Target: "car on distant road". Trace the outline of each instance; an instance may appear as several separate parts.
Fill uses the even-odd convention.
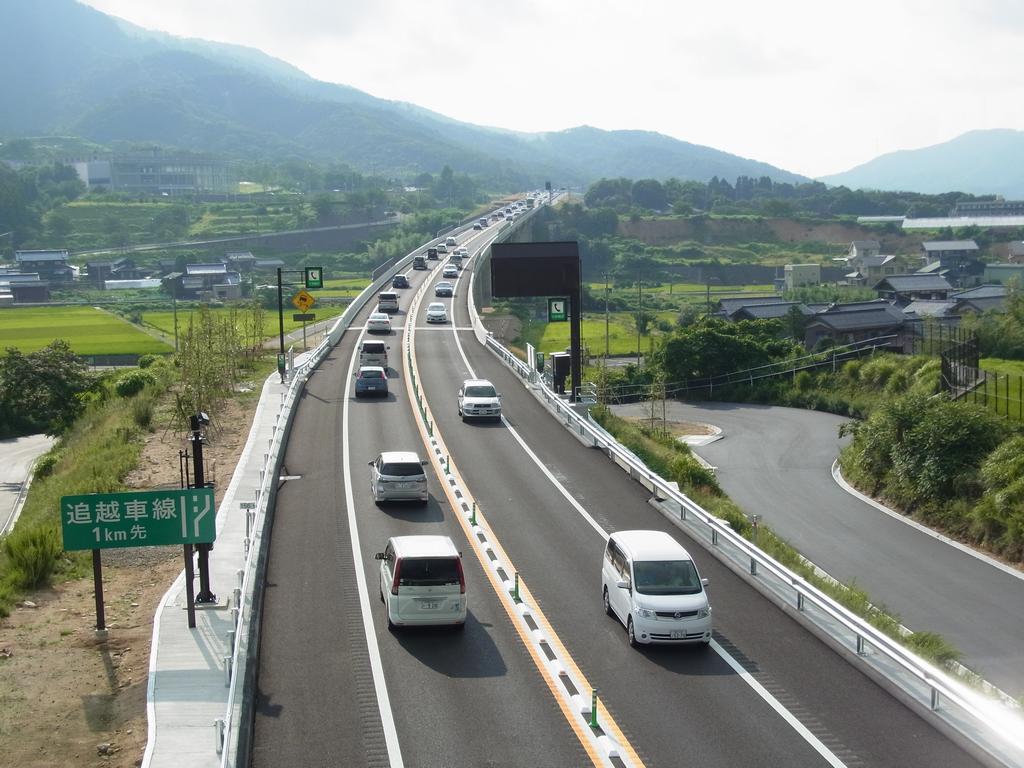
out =
[[[454,293],[454,288],[453,284],[447,281],[439,281],[435,286],[435,296],[440,297],[451,297]]]
[[[374,558],[380,562],[379,577],[380,596],[385,605],[389,631],[407,625],[448,625],[460,630],[466,624],[468,597],[461,555],[451,538],[441,535],[408,535],[390,538],[383,552],[374,554]]]
[[[453,264],[448,264],[443,267],[442,273],[442,277],[447,278],[458,278],[459,274],[459,271],[457,266]]]
[[[390,313],[399,311],[399,303],[398,294],[393,291],[383,291],[378,296],[378,304],[377,311]]]
[[[449,252],[447,246],[444,244],[439,244],[436,249],[437,253],[439,254],[443,253],[447,253]]]
[[[501,396],[490,381],[485,379],[469,379],[464,381],[457,394],[458,415],[465,421],[473,418],[501,420]]]
[[[438,249],[435,247],[431,247],[427,249],[427,260],[438,260]]]
[[[421,255],[418,255],[413,257],[412,268],[415,270],[425,270],[429,268],[427,263],[425,257]]]
[[[429,323],[446,323],[448,319],[447,310],[445,304],[441,302],[432,302],[427,306],[426,313],[426,321]]]
[[[366,329],[368,333],[377,333],[390,334],[392,329],[390,317],[387,313],[381,312],[372,312],[368,318],[366,325]]]
[[[360,397],[373,394],[386,397],[388,393],[388,382],[385,368],[378,366],[361,366],[357,374],[355,384],[355,397]]]
[[[371,491],[375,502],[398,500],[417,500],[424,504],[428,501],[429,495],[424,467],[426,462],[420,460],[416,453],[408,451],[385,451],[369,462]]]
[[[479,222],[473,224],[473,230],[482,230],[482,228],[483,228]]]
[[[454,247],[458,245],[456,238],[452,236],[446,238],[445,245],[449,247]]]
[[[405,274],[396,274],[392,280],[392,287],[398,289],[404,289],[410,287],[408,276]]]

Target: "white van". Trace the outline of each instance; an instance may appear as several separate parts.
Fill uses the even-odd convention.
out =
[[[448,247],[454,247],[458,245],[456,238],[452,236],[446,237],[445,245]]]
[[[359,366],[381,366],[386,372],[388,369],[388,354],[389,346],[382,341],[368,340],[363,340],[359,346]]]
[[[632,530],[613,533],[607,542],[602,563],[602,594],[605,611],[625,624],[630,645],[657,643],[710,643],[712,636],[711,607],[706,593],[707,579],[702,579],[687,551],[667,533],[659,531]]]
[[[465,626],[468,599],[461,556],[450,537],[439,535],[411,535],[390,538],[384,551],[375,554],[374,558],[380,561],[379,595],[386,606],[388,628],[393,631],[397,626],[419,625],[450,625],[461,630]]]

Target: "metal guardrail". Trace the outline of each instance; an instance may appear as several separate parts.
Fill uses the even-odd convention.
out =
[[[233,607],[237,609],[234,647],[230,651],[231,659],[227,684],[229,689],[225,716],[217,731],[224,736],[220,751],[222,768],[244,768],[248,765],[255,694],[255,676],[259,644],[259,614],[262,603],[262,587],[269,546],[266,525],[273,520],[273,505],[279,472],[297,401],[308,377],[333,347],[338,343],[361,309],[402,269],[411,263],[414,256],[422,252],[420,247],[393,263],[357,296],[337,320],[317,347],[301,356],[298,363],[290,372],[290,387],[282,396],[276,426],[263,459],[255,509],[248,511],[246,555],[243,567],[238,571],[239,583],[234,592]]]
[[[531,387],[536,394],[583,443],[599,449],[652,493],[653,500],[706,543],[722,560],[732,559],[760,591],[771,590],[780,602],[793,608],[831,638],[836,646],[874,666],[876,674],[904,691],[911,702],[927,709],[943,720],[963,742],[1008,766],[1024,766],[1024,721],[1018,712],[969,688],[899,644],[734,531],[728,522],[709,513],[656,473],[586,416],[582,415],[560,395],[553,391],[543,377],[486,332],[474,307],[471,311],[479,340]],[[817,615],[807,614],[813,608]]]

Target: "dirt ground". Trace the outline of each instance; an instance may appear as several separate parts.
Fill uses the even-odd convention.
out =
[[[140,764],[147,740],[146,700],[147,676],[154,614],[158,603],[184,565],[179,548],[143,548],[103,551],[103,584],[109,637],[104,643],[95,640],[95,604],[92,578],[63,582],[31,595],[0,623],[0,754],[5,765],[27,768],[62,766],[97,766],[129,768]],[[228,402],[211,427],[207,448],[207,477],[215,483],[218,503],[226,488],[248,434],[258,399],[248,397]],[[148,438],[138,469],[125,480],[128,486],[146,489],[179,485],[178,451],[186,447],[184,433],[158,427]]]

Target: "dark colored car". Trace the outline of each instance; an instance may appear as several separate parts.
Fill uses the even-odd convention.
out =
[[[392,287],[397,289],[402,288],[409,288],[410,286],[409,280],[405,274],[399,274],[395,275],[392,281]]]
[[[436,260],[439,258],[438,251],[436,247],[430,247],[427,251],[427,260]]]
[[[453,294],[453,287],[452,283],[445,281],[440,281],[435,286],[435,296],[442,297],[451,297]]]
[[[383,367],[377,366],[361,366],[357,374],[355,384],[355,395],[357,398],[365,395],[379,395],[385,397],[388,395],[388,382],[386,373]]]

